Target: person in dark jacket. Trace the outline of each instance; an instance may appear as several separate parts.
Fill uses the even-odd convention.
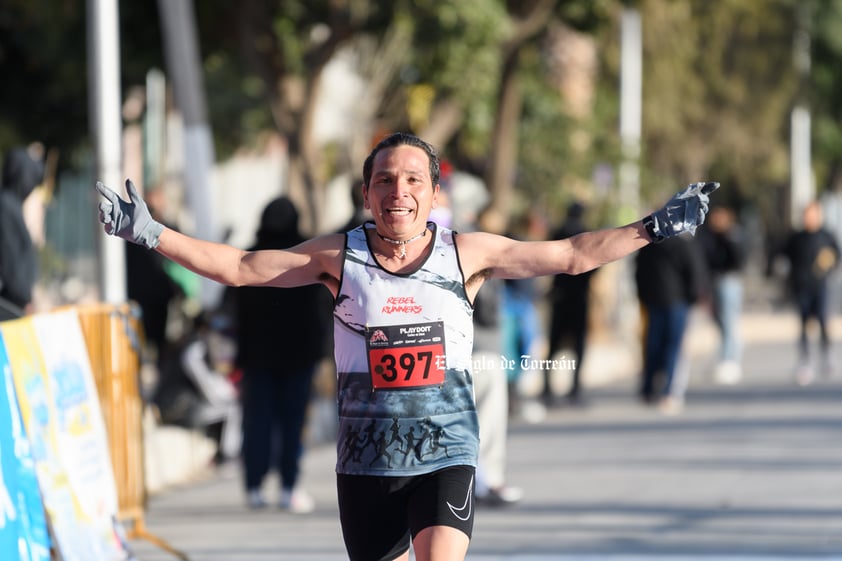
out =
[[[145,342],[148,349],[156,359],[156,363],[161,369],[163,357],[171,351],[167,331],[170,314],[170,303],[184,293],[165,268],[165,260],[159,255],[147,251],[141,247],[132,245],[125,248],[125,257],[127,280],[127,297],[137,303],[140,308]]]
[[[232,288],[237,353],[234,364],[242,371],[241,390],[243,421],[243,442],[244,482],[250,506],[255,509],[266,505],[260,488],[272,467],[278,468],[281,484],[281,507],[296,514],[313,510],[313,501],[298,485],[300,460],[303,450],[302,437],[314,374],[325,353],[324,337],[333,317],[323,302],[324,290],[319,284],[289,289],[258,287]],[[298,211],[287,197],[280,197],[270,202],[263,211],[255,245],[250,250],[289,248],[305,240],[298,230]]]
[[[799,361],[796,373],[796,381],[801,385],[809,384],[813,378],[813,371],[810,361],[808,329],[811,320],[815,320],[819,328],[821,360],[821,368],[826,376],[831,376],[833,367],[830,350],[830,337],[828,329],[829,286],[828,282],[831,272],[839,265],[840,249],[834,235],[823,227],[823,213],[819,202],[812,202],[803,210],[803,223],[801,229],[792,233],[786,242],[783,252],[789,263],[789,287],[799,313],[800,321],[800,333],[798,341]]]
[[[578,275],[559,274],[554,276],[550,296],[550,306],[551,316],[549,333],[547,358],[551,361],[566,343],[571,343],[575,359],[573,363],[572,379],[566,398],[572,404],[580,404],[582,399],[581,366],[584,359],[587,334],[591,277],[595,270]],[[552,235],[552,239],[565,239],[586,231],[584,220],[585,207],[580,202],[573,202],[568,208],[566,220]],[[544,372],[544,383],[542,397],[549,407],[555,403],[555,397],[552,386],[552,370],[548,369]]]
[[[16,318],[31,312],[32,294],[37,278],[37,252],[25,223],[23,213],[23,202],[43,180],[44,172],[43,162],[34,160],[26,148],[16,148],[9,151],[4,159],[0,189],[0,321]]]
[[[645,311],[646,321],[642,377],[640,391],[641,398],[647,403],[657,403],[665,413],[679,412],[683,404],[683,396],[673,388],[680,357],[682,343],[691,306],[702,298],[707,282],[707,272],[702,253],[695,239],[684,236],[679,236],[641,249],[636,258],[635,278],[639,300]]]

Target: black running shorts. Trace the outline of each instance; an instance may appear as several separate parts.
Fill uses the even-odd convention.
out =
[[[453,527],[471,537],[474,517],[474,487],[475,469],[470,466],[454,466],[424,475],[404,477],[337,475],[338,500],[343,537],[351,561],[385,561],[394,559],[409,549],[411,540],[423,529],[438,525]]]

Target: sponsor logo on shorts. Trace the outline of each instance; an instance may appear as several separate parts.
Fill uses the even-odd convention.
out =
[[[473,490],[473,474],[469,483],[467,494],[463,505],[458,508],[453,505],[448,501],[447,504],[454,516],[462,521],[467,521],[471,515],[471,498]]]

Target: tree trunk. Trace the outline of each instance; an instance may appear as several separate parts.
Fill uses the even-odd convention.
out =
[[[444,99],[437,103],[433,109],[427,126],[420,132],[419,136],[434,146],[442,148],[456,135],[464,120],[464,108],[462,104],[451,98]]]
[[[500,211],[500,215],[508,219],[512,206],[514,186],[517,164],[517,157],[519,118],[521,113],[522,96],[517,76],[519,57],[519,47],[514,47],[507,54],[504,61],[501,77],[497,111],[485,181],[489,191],[492,208]]]
[[[522,97],[518,74],[521,49],[526,43],[544,30],[550,21],[557,0],[534,0],[528,4],[518,3],[515,9],[520,10],[520,14],[512,14],[514,21],[514,31],[510,39],[502,46],[503,54],[503,65],[501,73],[496,116],[485,180],[489,190],[491,200],[490,205],[508,220],[512,207],[517,168],[519,135],[519,123],[522,107]]]

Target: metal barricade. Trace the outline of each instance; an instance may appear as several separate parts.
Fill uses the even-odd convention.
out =
[[[145,514],[147,499],[144,472],[143,400],[140,389],[140,373],[143,332],[139,309],[135,303],[120,304],[95,304],[75,306],[84,335],[107,432],[118,498],[120,520],[126,525],[128,537],[144,539],[184,560],[188,557],[148,531],[145,525]]]

